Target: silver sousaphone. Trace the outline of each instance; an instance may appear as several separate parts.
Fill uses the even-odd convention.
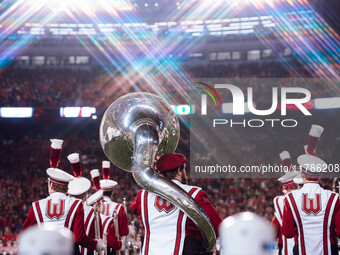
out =
[[[171,181],[157,173],[153,169],[153,163],[157,155],[174,152],[178,144],[180,133],[180,129],[178,120],[172,108],[163,99],[156,95],[149,93],[131,93],[119,98],[110,105],[103,116],[100,127],[100,139],[101,145],[106,155],[113,164],[126,171],[132,172],[134,178],[138,185],[142,188],[155,193],[177,206],[190,217],[200,230],[203,240],[207,252],[212,252],[216,243],[216,237],[213,228],[207,215],[198,203],[183,189]]]

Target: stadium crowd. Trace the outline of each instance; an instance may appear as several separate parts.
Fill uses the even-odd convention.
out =
[[[47,177],[45,171],[49,166],[50,140],[52,134],[33,134],[24,136],[1,137],[0,152],[1,159],[0,166],[0,185],[1,189],[0,200],[0,235],[3,239],[10,238],[18,234],[27,215],[31,203],[47,195]],[[207,179],[198,178],[190,180],[190,184],[200,186],[208,193],[209,199],[222,218],[243,211],[252,211],[264,216],[270,220],[273,215],[273,198],[281,192],[281,185],[274,179]],[[107,160],[99,144],[96,129],[89,127],[82,127],[82,133],[71,132],[60,138],[64,139],[60,168],[72,173],[71,167],[66,158],[69,153],[78,152],[81,156],[81,160],[84,176],[90,179],[90,170],[101,167],[101,160]],[[251,154],[253,158],[249,159],[250,154],[244,151],[243,158],[239,158],[238,162],[251,161],[272,164],[281,164],[278,155],[279,150],[288,149],[294,157],[302,153],[302,147],[294,146],[294,144],[305,144],[309,128],[306,124],[306,132],[298,133],[293,137],[288,133],[284,134],[272,132],[267,139],[258,137],[246,142],[255,150],[257,154]],[[114,200],[121,202],[125,196],[128,203],[132,202],[139,189],[131,174],[121,170],[111,165],[111,178],[119,182],[114,191]],[[320,157],[324,158],[327,162],[336,162],[336,155],[332,152],[340,150],[340,137],[337,133],[337,126],[328,125],[327,131],[328,135],[320,142],[318,149]],[[184,128],[177,151],[190,158],[190,154],[188,145],[190,138]],[[128,209],[128,218],[136,222],[138,229],[142,230],[138,219],[133,217]],[[274,145],[269,142],[271,136],[280,137],[280,142]],[[331,189],[331,180],[324,180],[324,185]],[[72,129],[80,126],[70,122]]]
[[[45,107],[86,106],[101,107],[104,105],[108,105],[118,97],[123,94],[142,90],[157,93],[152,86],[141,84],[142,78],[138,79],[138,73],[130,75],[134,80],[129,80],[123,75],[116,70],[109,75],[100,68],[92,68],[88,70],[80,69],[46,69],[42,68],[26,69],[12,67],[0,72],[0,106],[24,106]],[[187,73],[193,83],[197,81],[204,81],[212,84],[215,78],[229,78],[233,79],[248,78],[281,78],[310,77],[302,68],[298,76],[289,72],[278,62],[264,62],[262,63],[244,63],[237,66],[222,64],[210,64],[207,66],[198,66],[187,68]],[[162,90],[168,98],[181,99],[183,91],[159,74],[155,74],[151,71],[151,76],[154,80],[158,80]],[[312,98],[332,96],[339,96],[336,88],[324,86],[314,86],[312,93]],[[254,93],[258,92],[256,100],[262,101],[270,99],[271,91],[270,87],[265,84],[254,86]],[[191,88],[188,81],[180,81],[182,77],[175,73],[174,76],[189,93]],[[247,86],[240,84],[240,88],[246,92]],[[287,81],[283,86],[295,86]]]

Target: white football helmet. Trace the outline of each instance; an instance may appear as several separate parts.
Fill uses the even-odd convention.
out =
[[[49,226],[42,225],[42,227],[35,225],[22,232],[19,236],[18,240],[19,244],[19,255],[43,255],[47,254],[52,255],[62,255],[60,254],[68,255],[72,255],[74,250],[74,245],[73,234],[70,230],[66,228],[60,229],[56,229]]]
[[[249,212],[244,212],[229,217],[224,220],[220,226],[219,230],[220,232],[221,245],[222,255],[269,255],[273,254],[274,248],[274,231],[272,227],[268,221],[261,217],[253,213]]]

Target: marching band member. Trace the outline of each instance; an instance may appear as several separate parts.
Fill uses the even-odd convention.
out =
[[[282,190],[283,194],[274,198],[273,202],[274,204],[275,212],[274,216],[272,220],[272,225],[274,225],[276,230],[276,236],[278,240],[279,255],[283,254],[284,255],[291,255],[296,254],[298,249],[295,242],[294,238],[286,238],[282,233],[282,218],[284,203],[284,199],[286,194],[292,190],[297,188],[298,184],[294,182],[296,177],[300,176],[300,172],[295,170],[292,165],[290,156],[287,150],[279,154],[282,161],[282,165],[285,166],[288,172],[277,180],[283,184]]]
[[[109,216],[106,216],[100,213],[102,204],[103,196],[103,190],[98,190],[98,191],[89,197],[86,202],[88,206],[94,206],[95,202],[98,206],[98,215],[100,215],[101,229],[101,233],[103,237],[107,244],[107,254],[115,254],[115,250],[120,250],[122,247],[122,243],[118,238],[116,234],[116,231],[114,223],[114,218]]]
[[[80,200],[67,196],[66,194],[68,190],[68,185],[70,181],[74,180],[73,176],[58,168],[48,168],[46,172],[48,176],[48,188],[49,196],[36,202],[33,202],[28,214],[27,218],[23,226],[22,231],[31,226],[36,224],[40,227],[44,224],[60,229],[65,227],[71,230],[75,236],[75,243],[82,246],[90,249],[99,251],[104,248],[104,244],[101,239],[97,240],[88,237],[85,232],[84,225],[84,210],[83,205]],[[55,140],[51,140],[52,142],[51,148],[54,149]],[[55,162],[56,157],[54,155],[53,159],[51,158],[50,162]],[[53,165],[57,167],[59,160]],[[62,140],[57,140],[58,143],[62,143]],[[59,149],[60,154],[61,149]]]
[[[128,223],[127,213],[123,205],[119,203],[117,203],[111,200],[114,188],[117,184],[118,183],[110,179],[110,162],[108,161],[103,161],[102,164],[103,176],[103,180],[100,181],[100,185],[102,188],[104,192],[103,206],[102,211],[104,215],[114,217],[114,211],[116,210],[118,217],[119,232],[120,236],[127,236],[129,232]]]
[[[91,187],[91,182],[87,178],[81,177],[82,171],[79,158],[79,154],[73,153],[67,157],[72,166],[75,179],[69,182],[68,187],[68,194],[73,197],[82,201],[84,208],[84,227],[86,235],[93,239],[95,238],[94,217],[94,209],[90,206],[88,206],[85,202],[87,198],[87,193]],[[81,255],[88,254],[93,254],[93,251],[87,249],[87,248],[79,246]]]
[[[338,254],[337,247],[333,245],[335,236],[335,232],[340,237],[340,206],[339,195],[331,191],[323,189],[319,184],[321,173],[316,169],[326,166],[326,162],[315,156],[306,154],[298,157],[297,160],[302,172],[302,176],[305,182],[304,186],[300,190],[295,190],[287,194],[284,200],[284,207],[282,223],[282,230],[284,235],[289,239],[298,233],[299,251],[299,255],[311,254],[315,255],[332,254]]]
[[[49,195],[48,197],[32,203],[28,216],[23,226],[22,230],[24,230],[30,226],[37,224],[40,226],[44,223],[59,228],[67,227],[75,234],[75,243],[91,250],[95,250],[99,251],[103,249],[104,245],[102,239],[96,240],[88,237],[85,232],[84,225],[84,210],[82,202],[80,200],[66,196],[68,183],[74,179],[74,177],[60,169],[54,168],[49,168],[46,172],[48,176]]]
[[[194,254],[206,254],[202,242],[200,232],[191,219],[186,216],[180,209],[159,196],[146,190],[140,190],[130,207],[133,213],[140,216],[145,231],[142,254]],[[222,221],[218,214],[207,198],[207,194],[198,187],[188,185],[185,166],[186,160],[183,154],[171,153],[160,157],[156,164],[157,171],[170,179],[191,195],[200,205],[208,216],[212,224],[217,237],[218,235],[218,229],[219,225]]]

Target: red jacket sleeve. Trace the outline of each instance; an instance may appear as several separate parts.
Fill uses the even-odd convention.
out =
[[[119,223],[118,221],[119,229],[119,234],[122,236],[127,236],[129,232],[128,224],[128,220],[127,215],[125,211],[124,206],[121,206],[121,210],[120,208],[118,215]]]
[[[131,203],[130,208],[133,214],[138,215],[140,219],[140,221],[143,226],[144,229],[144,227],[142,218],[141,207],[141,198],[142,190],[140,190],[137,194],[137,195],[134,201]]]
[[[279,238],[280,233],[280,229],[281,227],[278,220],[277,220],[276,216],[273,216],[271,223],[275,230],[275,234],[276,238]]]
[[[113,219],[110,223],[110,225],[108,227],[107,244],[109,247],[115,250],[120,250],[122,246],[122,243],[118,238],[115,233],[114,221]]]
[[[282,222],[282,233],[288,238],[293,238],[296,233],[296,224],[287,198],[285,198],[284,201],[283,217]]]
[[[202,191],[200,191],[197,195],[195,199],[201,206],[207,214],[215,231],[216,237],[218,237],[218,233],[219,225],[221,224],[222,220],[217,212],[210,202],[208,201],[206,192]]]
[[[130,208],[133,214],[140,216],[141,214],[141,196],[142,190],[140,190],[137,194],[137,195],[134,201],[131,203]]]
[[[334,210],[333,216],[332,218],[332,222],[334,222],[334,225],[335,231],[338,237],[340,237],[340,200],[338,199],[335,205]]]
[[[201,190],[196,196],[195,199],[200,205],[206,213],[207,214],[214,229],[216,236],[217,238],[218,236],[218,228],[222,220],[210,202],[208,201],[206,192],[205,192]],[[201,240],[200,233],[197,227],[189,217],[186,224],[186,236],[191,236]]]
[[[22,231],[31,226],[37,224],[33,209],[32,205],[29,211],[28,215],[21,230]]]
[[[95,237],[95,220],[93,220],[90,226],[89,235],[87,236],[94,239]]]
[[[72,230],[75,236],[75,243],[76,243],[81,246],[85,247],[91,250],[95,250],[96,249],[97,241],[94,239],[88,237],[85,232],[84,225],[84,213],[83,204],[81,203],[78,207],[76,212],[74,218],[72,226]]]

